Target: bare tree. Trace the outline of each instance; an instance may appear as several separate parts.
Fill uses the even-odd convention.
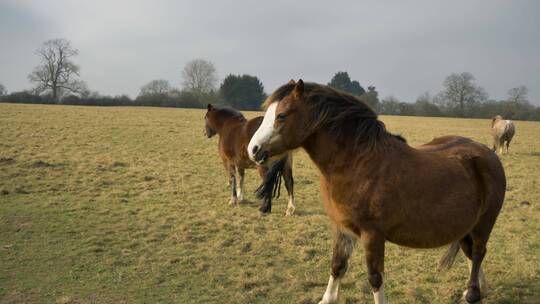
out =
[[[7,90],[6,90],[5,86],[0,83],[0,96],[3,96],[7,94]]]
[[[427,91],[417,97],[416,103],[432,103],[433,101],[431,94]]]
[[[157,96],[168,95],[172,90],[172,88],[168,81],[163,79],[157,79],[159,80],[154,80],[150,81],[147,85],[142,86],[140,91],[139,96],[150,96],[148,95]]]
[[[199,95],[207,94],[215,90],[218,79],[216,69],[214,65],[210,62],[206,60],[202,59],[195,59],[186,64],[182,72],[183,81],[183,85],[185,90],[190,91]]]
[[[466,107],[470,106],[476,103],[482,102],[487,99],[487,94],[485,90],[474,83],[475,79],[471,73],[466,72],[459,74],[452,74],[445,79],[443,83],[444,89],[441,93],[441,97],[445,102],[459,107],[459,116],[465,116]]]
[[[28,77],[30,81],[37,83],[36,90],[40,92],[50,91],[53,100],[57,100],[60,95],[64,92],[78,93],[86,87],[82,81],[75,79],[79,74],[80,68],[71,59],[78,54],[78,50],[72,47],[70,41],[63,39],[53,39],[45,42],[36,52],[41,62]]]
[[[380,101],[380,112],[386,115],[397,115],[401,114],[400,111],[400,101],[396,98],[393,96],[387,96]]]
[[[528,98],[527,96],[528,92],[528,88],[525,86],[520,86],[510,89],[508,92],[509,97],[508,100],[516,103],[520,103],[523,104],[528,103]]]

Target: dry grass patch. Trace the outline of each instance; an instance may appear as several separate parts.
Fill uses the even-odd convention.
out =
[[[258,203],[251,192],[247,198],[254,202],[234,207],[228,206],[227,179],[217,155],[217,142],[203,137],[203,111],[159,108],[114,108],[0,104],[0,303],[317,303],[324,291],[329,273],[332,241],[328,221],[319,200],[318,175],[311,162],[303,152],[296,152],[294,161],[297,201],[297,216],[285,218],[286,198],[278,199],[270,216],[262,217],[257,212]],[[539,303],[540,262],[540,123],[516,122],[517,134],[510,149],[511,154],[502,156],[508,179],[507,199],[489,244],[485,267],[491,290],[484,303]],[[386,258],[386,292],[390,303],[451,303],[459,298],[467,279],[465,262],[462,256],[450,272],[438,273],[435,266],[443,250],[412,250],[388,244]],[[403,135],[414,145],[426,142],[437,136],[448,134],[464,135],[487,144],[491,142],[488,120],[402,117],[381,117],[390,130]],[[372,299],[366,276],[362,250],[357,247],[343,285],[341,303],[371,303]],[[247,189],[254,190],[258,183],[257,173],[247,171]]]

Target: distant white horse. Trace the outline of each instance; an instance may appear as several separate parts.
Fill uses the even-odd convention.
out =
[[[501,155],[504,151],[504,146],[506,142],[506,154],[508,151],[509,145],[515,133],[515,127],[513,122],[509,120],[505,120],[499,115],[492,118],[492,128],[491,132],[493,137],[493,151],[497,152],[498,150]]]

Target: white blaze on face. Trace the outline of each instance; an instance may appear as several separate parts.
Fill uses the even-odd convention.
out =
[[[253,147],[258,146],[259,148],[263,145],[269,142],[273,134],[274,129],[275,115],[278,102],[273,102],[268,108],[261,124],[253,136],[248,146],[248,153],[250,158],[254,161]]]

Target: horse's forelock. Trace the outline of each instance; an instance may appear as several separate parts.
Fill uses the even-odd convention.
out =
[[[286,84],[285,84],[280,87],[269,96],[266,99],[261,106],[261,107],[265,112],[271,103],[278,101],[276,102],[280,101],[291,93],[295,86],[295,84],[290,82]]]

